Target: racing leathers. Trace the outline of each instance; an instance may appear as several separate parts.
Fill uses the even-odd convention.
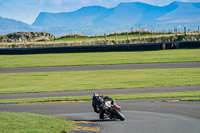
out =
[[[105,111],[103,108],[104,104],[104,101],[107,100],[111,101],[111,104],[114,104],[114,100],[112,100],[112,98],[108,96],[93,96],[92,101],[92,105],[94,109],[95,112],[98,113],[99,113],[99,117],[100,119],[104,119],[104,115]]]

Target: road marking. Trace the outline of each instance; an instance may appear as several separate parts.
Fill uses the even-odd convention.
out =
[[[166,102],[180,102],[180,100],[162,100],[160,101],[153,101],[153,103],[157,103]]]
[[[58,116],[54,116],[54,117],[62,119],[69,119],[70,117]]]
[[[180,102],[180,100],[168,100],[168,102]]]
[[[77,126],[70,132],[68,133],[80,133],[84,132],[91,133],[96,133],[100,131],[100,127],[96,122],[86,121],[88,120],[83,121],[79,121],[74,119],[70,117],[64,116],[53,116],[56,118],[68,120],[70,120],[76,124]]]
[[[86,121],[74,121],[76,120],[72,121],[78,125],[69,133],[75,133],[73,132],[80,133],[84,132],[91,133],[96,133],[100,131],[100,127],[97,123],[96,125],[96,122]]]
[[[79,130],[90,131],[94,131],[98,132],[100,129],[100,127],[99,126],[93,127],[86,127],[82,126],[78,126],[73,130]]]

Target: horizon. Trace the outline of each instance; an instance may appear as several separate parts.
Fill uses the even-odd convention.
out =
[[[164,1],[152,0],[112,0],[109,2],[105,2],[108,0],[36,0],[32,1],[22,0],[10,0],[12,1],[4,0],[0,0],[0,17],[17,20],[31,25],[36,19],[41,12],[57,13],[64,12],[72,12],[80,9],[84,7],[93,6],[101,6],[107,8],[111,8],[115,7],[119,4],[122,3],[126,3],[139,2],[156,6],[163,6],[168,5],[173,2],[175,1],[180,2],[200,2],[200,0],[166,0]]]

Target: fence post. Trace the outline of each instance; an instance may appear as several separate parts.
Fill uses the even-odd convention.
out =
[[[106,35],[106,33],[104,33],[104,37],[105,41],[107,40]]]
[[[54,38],[54,46],[55,44],[55,36]]]
[[[177,32],[178,32],[176,27],[175,30],[175,34],[177,37]]]
[[[97,41],[97,35],[95,33],[95,41]]]
[[[117,33],[115,33],[115,40],[117,40]]]
[[[176,29],[174,27],[173,32],[175,35],[176,33]]]
[[[186,29],[186,25],[184,28],[184,34],[186,37],[187,30]]]
[[[30,32],[28,32],[29,40],[30,43],[31,41]]]
[[[6,37],[5,42],[6,40],[6,44],[7,46],[7,41],[8,37]]]
[[[127,41],[129,39],[128,36],[128,32],[126,32],[127,36]]]
[[[15,46],[16,44],[16,38],[14,36]]]
[[[44,34],[44,40],[46,46],[46,39]]]
[[[74,40],[76,43],[76,34],[74,34]]]
[[[67,35],[66,34],[65,38],[64,42],[65,41],[64,43],[66,43],[66,39]]]
[[[200,26],[198,26],[198,36],[200,33]]]
[[[25,43],[25,32],[23,38],[24,36],[24,45]]]
[[[140,29],[139,31],[139,40],[141,38]]]

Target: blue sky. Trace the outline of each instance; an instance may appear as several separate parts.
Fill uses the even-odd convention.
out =
[[[105,7],[110,8],[117,6],[119,3],[124,2],[140,2],[147,3],[152,5],[163,6],[164,6],[176,0],[0,0],[0,16],[5,18],[9,18],[21,21],[30,24],[32,24],[40,12],[50,12],[54,13],[61,12],[68,12],[76,10],[82,8],[80,7],[91,6],[96,5]],[[177,0],[175,1],[187,2],[200,2],[200,0]]]

